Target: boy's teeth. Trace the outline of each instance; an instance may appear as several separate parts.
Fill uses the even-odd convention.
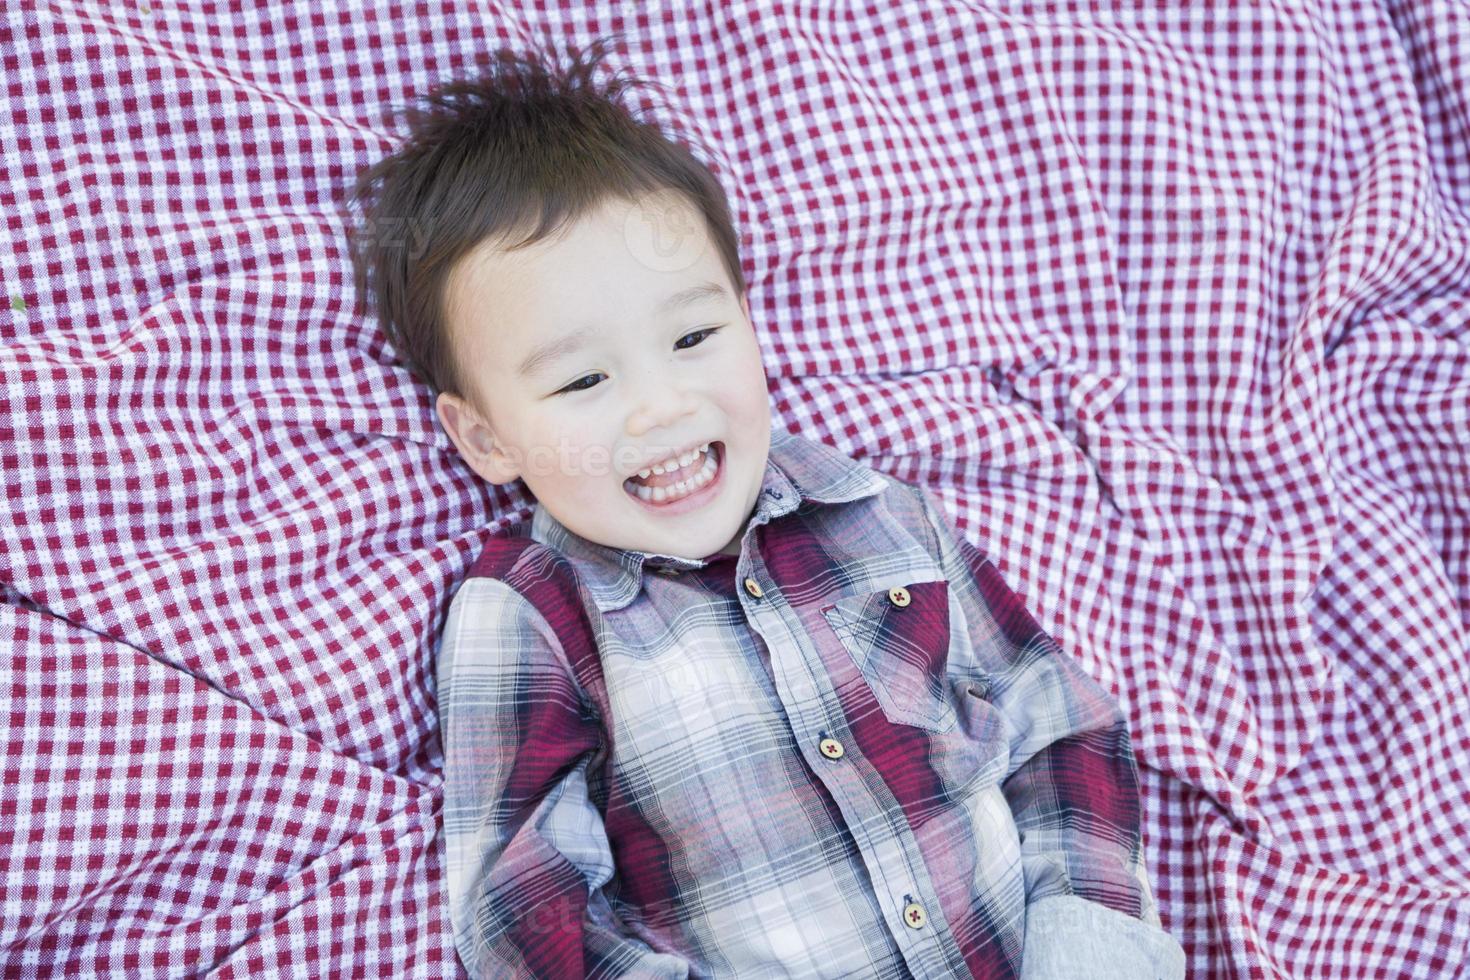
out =
[[[657,484],[642,484],[637,477],[631,478],[627,481],[628,491],[646,501],[660,503],[671,498],[683,497],[702,487],[713,480],[718,466],[715,455],[706,443],[695,456],[695,460],[704,459],[697,472],[679,479]]]
[[[674,472],[688,466],[698,459],[702,457],[709,448],[709,444],[704,444],[678,458],[637,472],[637,477],[644,480],[655,474],[661,475]]]

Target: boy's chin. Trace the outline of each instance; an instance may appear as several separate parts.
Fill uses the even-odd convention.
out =
[[[707,544],[691,540],[687,535],[680,538],[657,541],[646,541],[641,544],[621,546],[626,550],[634,550],[644,553],[675,557],[693,561],[698,561],[717,556],[728,546],[736,549],[734,553],[738,554],[738,538],[734,545],[730,545],[730,538],[726,537]]]

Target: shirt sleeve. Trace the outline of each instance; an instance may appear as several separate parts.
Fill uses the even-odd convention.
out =
[[[445,758],[444,813],[448,894],[456,947],[470,976],[493,978],[687,978],[690,964],[678,956],[657,952],[626,930],[602,890],[615,870],[600,811],[590,798],[586,773],[601,744],[602,724],[574,678],[562,646],[543,615],[520,593],[499,579],[475,577],[463,583],[450,605],[438,655],[438,697]]]
[[[1019,833],[1027,907],[1022,976],[1027,980],[1094,977],[1183,978],[1185,962],[1180,944],[1161,928],[1142,858],[1137,772],[1126,723],[1118,704],[1039,625],[990,560],[958,532],[929,490],[914,486],[937,538],[942,566],[947,579],[972,583],[986,609],[966,612],[990,615],[995,625],[995,644],[979,664],[951,664],[951,671],[970,672],[960,680],[974,680],[1006,723],[1011,760],[1002,787]]]

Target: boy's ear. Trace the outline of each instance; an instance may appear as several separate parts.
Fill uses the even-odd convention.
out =
[[[482,478],[494,484],[508,483],[518,478],[519,472],[512,459],[502,449],[491,428],[476,409],[461,397],[442,392],[436,398],[436,412],[441,424],[465,461]]]

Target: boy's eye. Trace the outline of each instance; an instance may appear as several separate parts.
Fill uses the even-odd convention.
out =
[[[704,335],[712,334],[719,331],[720,327],[713,327],[711,328],[703,328],[692,332],[680,338],[680,341],[675,344],[677,349],[688,349],[693,346],[696,346],[705,339]],[[699,337],[700,339],[694,344],[684,347],[679,347],[679,344],[692,337]]]
[[[708,335],[718,332],[724,325],[717,327],[703,328],[684,335],[675,345],[676,349],[686,350],[703,343]],[[601,372],[595,372],[580,378],[556,392],[556,394],[590,390],[593,384],[584,384],[582,383],[601,376]],[[695,337],[699,338],[695,343],[684,346],[680,346],[685,341]]]
[[[582,385],[583,382],[601,375],[598,371],[578,379],[557,392],[557,394],[567,392],[582,391],[589,390],[592,385]]]

